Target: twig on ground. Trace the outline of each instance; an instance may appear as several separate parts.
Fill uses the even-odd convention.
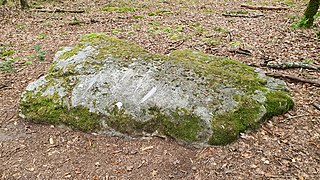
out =
[[[8,87],[6,84],[0,84],[0,89],[2,89]]]
[[[86,11],[82,10],[68,10],[60,9],[56,8],[58,9],[52,9],[54,10],[48,9],[33,9],[32,11],[40,12],[55,13],[83,13]]]
[[[255,10],[285,10],[290,9],[286,7],[282,7],[266,6],[254,6],[245,4],[241,4],[240,8],[241,7],[242,7]]]
[[[320,102],[315,102],[312,104],[316,109],[320,110]]]
[[[298,115],[289,117],[286,119],[293,119],[302,117],[311,116],[318,116],[315,114],[301,114],[303,115]]]
[[[170,51],[175,50],[185,42],[185,40],[179,40],[181,41],[172,42],[169,47],[165,53],[166,54],[170,53]]]
[[[265,73],[268,75],[273,77],[284,78],[285,78],[301,82],[312,84],[316,86],[320,86],[320,81],[318,81],[307,79],[302,78],[289,75],[284,74],[270,73]]]
[[[234,17],[249,18],[255,18],[260,17],[265,15],[262,14],[252,15],[238,14],[224,13],[221,15],[228,17]]]
[[[267,63],[267,67],[271,68],[280,69],[297,68],[309,69],[316,70],[320,70],[320,66],[317,66],[310,64],[302,62],[277,62],[271,61]]]
[[[240,49],[230,50],[229,51],[229,52],[234,53],[243,54],[244,55],[251,56],[252,54],[250,51],[245,49],[239,48]]]

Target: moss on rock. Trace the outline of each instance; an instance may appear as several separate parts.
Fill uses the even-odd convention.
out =
[[[224,145],[230,143],[236,139],[237,139],[240,133],[248,129],[256,129],[259,125],[258,118],[261,111],[261,105],[257,101],[248,98],[244,96],[238,96],[238,100],[240,104],[234,110],[213,116],[212,125],[213,133],[209,141],[209,144],[216,145]]]
[[[61,51],[45,77],[46,81],[44,85],[36,83],[25,92],[20,102],[21,114],[32,121],[56,124],[62,123],[83,131],[90,131],[109,128],[119,132],[131,135],[139,135],[157,132],[174,138],[184,143],[191,144],[195,143],[217,145],[225,145],[237,139],[240,133],[250,129],[256,129],[264,120],[276,115],[282,114],[293,108],[294,103],[286,93],[267,87],[271,80],[259,75],[253,68],[231,59],[209,55],[198,51],[188,50],[177,50],[166,56],[150,53],[135,44],[99,33],[91,33],[83,36],[78,44],[73,48]],[[284,86],[272,80],[272,87]],[[115,104],[120,102],[124,106],[118,108]],[[286,91],[286,86],[280,88]]]
[[[52,124],[65,124],[73,128],[86,132],[95,130],[99,130],[101,128],[100,117],[98,114],[89,112],[88,108],[81,106],[70,108],[70,109],[66,106],[61,103],[61,97],[56,93],[52,95],[45,96],[41,96],[40,92],[34,96],[32,92],[26,92],[24,95],[24,99],[20,101],[20,111],[26,118],[35,122],[46,122]]]
[[[267,111],[265,118],[270,118],[273,116],[280,115],[285,113],[294,107],[294,103],[292,99],[286,94],[282,92],[278,91],[271,91],[266,94],[266,96],[267,100],[266,100],[264,105]]]
[[[169,115],[157,107],[153,107],[148,109],[145,113],[152,115],[155,117],[147,121],[140,121],[127,114],[124,110],[118,110],[116,107],[112,110],[106,122],[108,126],[122,133],[134,135],[140,135],[144,133],[151,133],[155,132],[172,137],[178,140],[186,143],[190,143],[201,140],[203,138],[202,134],[204,130],[204,125],[200,117],[195,115],[187,114],[191,112],[184,110],[178,109]]]

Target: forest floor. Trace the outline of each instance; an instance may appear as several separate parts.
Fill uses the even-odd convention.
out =
[[[53,10],[57,8],[65,10],[85,10],[85,13],[59,12],[40,12],[36,10],[19,10],[13,3],[0,7],[0,71],[0,179],[174,179],[320,179],[320,111],[312,105],[320,100],[320,87],[311,84],[285,79],[295,102],[295,108],[284,115],[272,118],[262,125],[260,129],[242,134],[239,140],[227,146],[214,146],[197,149],[184,147],[172,140],[153,137],[131,139],[118,137],[109,137],[75,131],[63,127],[26,122],[18,118],[18,103],[21,95],[27,85],[45,73],[59,48],[75,44],[83,34],[95,32],[101,32],[137,43],[152,53],[167,54],[172,50],[188,48],[203,51],[214,55],[225,56],[262,69],[266,72],[275,72],[319,81],[320,72],[301,68],[280,70],[265,67],[266,61],[285,62],[289,61],[308,62],[320,66],[320,42],[316,36],[320,23],[317,19],[314,29],[293,29],[291,26],[303,13],[307,3],[293,0],[255,1],[239,0],[235,1],[201,0],[143,0],[135,2],[120,0],[99,1],[95,0],[67,1],[50,1],[40,4],[33,4],[33,9],[37,6],[42,9]],[[287,10],[252,10],[241,7],[243,3],[266,6],[287,7]],[[222,16],[226,13],[250,16],[250,18]],[[258,14],[263,16],[251,17]]]

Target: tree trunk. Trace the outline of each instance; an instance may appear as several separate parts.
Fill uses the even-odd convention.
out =
[[[27,0],[20,0],[20,4],[22,9],[26,9],[30,7],[29,6]]]
[[[310,0],[308,4],[308,6],[304,13],[304,17],[306,21],[305,24],[304,24],[299,25],[305,27],[309,28],[313,26],[314,18],[315,14],[316,15],[319,8],[320,2],[320,0]]]

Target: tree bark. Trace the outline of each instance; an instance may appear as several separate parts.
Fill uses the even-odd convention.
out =
[[[28,4],[27,0],[20,0],[21,9],[25,9],[29,8],[29,4]]]
[[[309,28],[313,26],[314,18],[315,14],[316,15],[319,8],[320,2],[320,0],[310,0],[308,4],[307,8],[304,13],[304,17],[306,21],[305,23],[299,25],[303,27]]]

